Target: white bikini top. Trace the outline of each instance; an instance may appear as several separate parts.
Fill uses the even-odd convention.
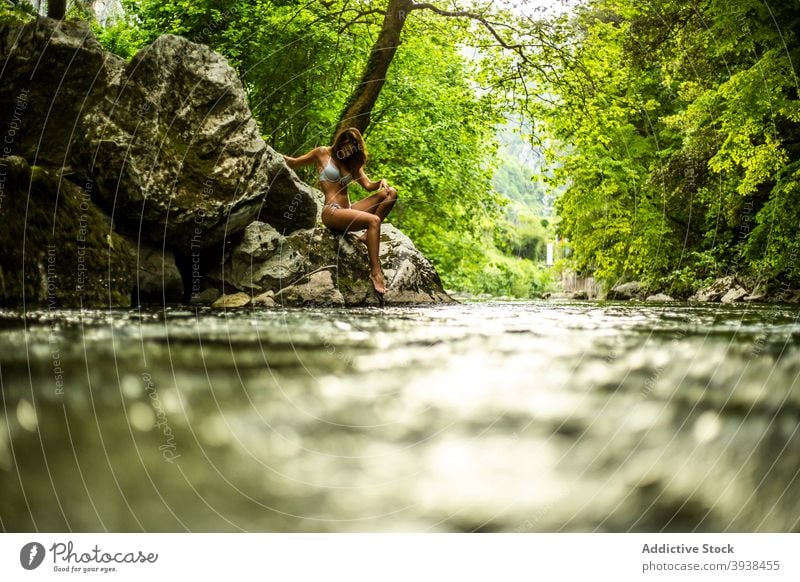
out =
[[[342,185],[346,186],[353,181],[353,177],[349,174],[342,175],[336,166],[332,163],[332,159],[330,159],[323,168],[319,175],[320,181],[326,181],[337,182]]]

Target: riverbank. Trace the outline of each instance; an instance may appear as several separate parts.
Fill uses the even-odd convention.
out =
[[[548,292],[543,297],[547,299],[574,300],[599,300],[665,302],[682,301],[708,303],[753,303],[796,304],[800,303],[800,290],[784,283],[773,282],[770,284],[761,282],[751,277],[733,275],[719,278],[690,294],[674,297],[669,293],[669,289],[661,290],[651,288],[637,281],[632,281],[616,285],[606,292],[601,291],[593,293],[584,289],[579,289],[567,292],[562,291]]]

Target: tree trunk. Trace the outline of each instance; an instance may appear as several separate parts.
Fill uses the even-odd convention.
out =
[[[363,134],[370,123],[372,110],[384,84],[387,72],[400,42],[400,38],[406,19],[410,12],[414,0],[389,0],[388,6],[379,36],[374,44],[360,81],[352,93],[340,117],[336,131],[349,127],[354,127],[360,130]]]
[[[48,0],[47,17],[61,20],[64,18],[66,10],[66,0]]]

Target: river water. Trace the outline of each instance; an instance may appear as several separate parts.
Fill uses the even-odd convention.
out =
[[[0,417],[0,527],[9,531],[800,531],[800,325],[797,306],[538,302],[469,303],[424,307],[234,310],[172,308],[151,310],[0,312],[0,374],[4,413]]]

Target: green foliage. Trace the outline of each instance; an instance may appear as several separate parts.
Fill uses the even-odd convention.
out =
[[[103,24],[99,23],[96,19],[90,19],[90,25],[94,33],[98,40],[105,49],[125,59],[130,59],[143,45],[143,40],[139,31],[130,25],[130,23],[123,19],[116,20]]]
[[[29,0],[16,0],[9,3],[5,2],[0,4],[0,22],[18,23],[23,22],[27,22],[35,18],[37,14],[35,9]]]
[[[683,295],[712,277],[733,271],[800,282],[800,264],[797,260],[800,193],[796,161],[800,152],[800,107],[793,65],[800,56],[797,34],[800,9],[796,3],[766,4],[749,0],[718,0],[692,5],[676,0],[641,3],[631,0],[590,0],[572,15],[562,17],[562,25],[572,29],[572,42],[562,44],[574,59],[555,76],[546,77],[530,69],[548,99],[541,99],[534,114],[546,124],[546,135],[555,141],[548,154],[562,162],[551,182],[567,189],[557,202],[560,235],[569,237],[574,251],[574,266],[612,284],[622,279],[638,279]]]
[[[505,254],[537,262],[544,262],[546,257],[546,246],[548,242],[552,238],[547,226],[538,215],[534,214],[529,207],[516,203],[508,208],[506,220],[498,223],[494,232],[494,245]]]

